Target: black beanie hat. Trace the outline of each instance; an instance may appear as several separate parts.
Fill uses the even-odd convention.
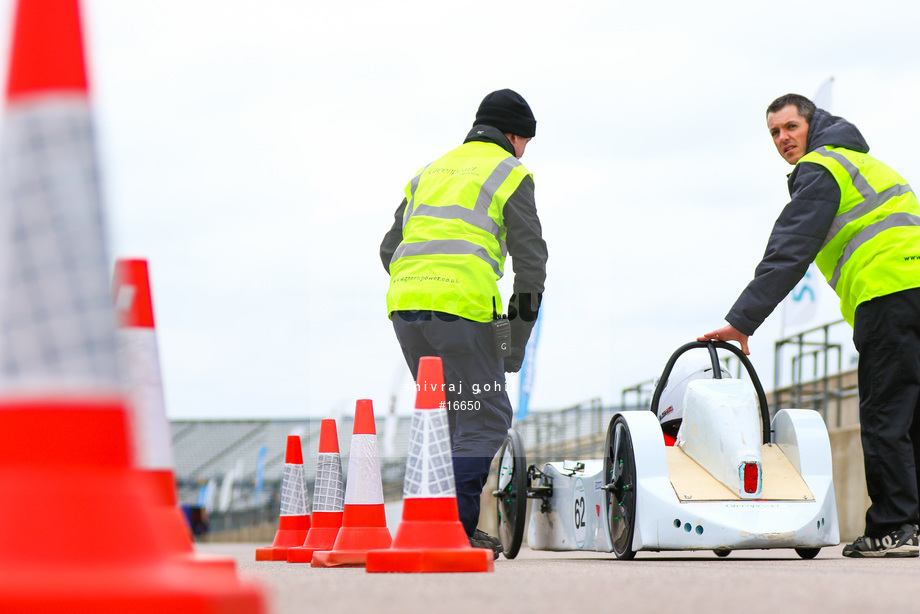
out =
[[[488,94],[482,101],[476,114],[474,125],[484,124],[495,127],[504,133],[508,133],[522,137],[529,138],[535,136],[536,121],[528,104],[521,95],[509,89],[503,89]]]

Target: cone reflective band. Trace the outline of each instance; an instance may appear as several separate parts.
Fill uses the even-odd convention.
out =
[[[138,466],[153,469],[173,469],[171,433],[166,413],[147,262],[140,259],[118,259],[115,266],[113,285],[114,305],[119,326],[118,335],[119,354],[132,408],[132,419]]]
[[[313,552],[331,550],[343,521],[344,511],[344,490],[342,470],[335,420],[327,419],[322,421],[311,518],[311,525],[303,545],[288,549],[288,563],[312,563]]]
[[[93,123],[89,111],[78,11],[75,0],[51,2],[30,1],[19,2],[7,93],[8,102],[4,121],[0,226],[0,315],[4,332],[0,339],[0,385],[5,389],[77,390],[91,388],[115,391],[119,385],[115,344],[115,331],[107,280],[107,259],[97,176]]]
[[[279,526],[271,546],[256,549],[256,561],[287,561],[289,548],[303,545],[310,527],[310,517],[308,513],[308,498],[300,438],[296,435],[289,435],[287,439],[286,456],[282,479],[281,506]]]
[[[451,446],[448,420],[446,410],[442,408],[418,410],[414,412],[411,425],[409,448],[403,494],[404,498],[428,498],[437,497],[456,498],[456,488],[451,455]]]
[[[280,515],[284,517],[299,517],[308,515],[308,498],[301,445],[299,436],[293,435],[288,437],[286,461],[283,470]]]
[[[156,511],[149,485],[134,465],[128,415],[121,387],[99,191],[92,121],[89,110],[77,0],[21,0],[17,2],[0,163],[0,390],[0,612],[58,613],[75,612],[150,614],[164,612],[232,612],[236,614],[261,614],[265,609],[260,591],[241,584],[223,569],[191,564],[171,550],[155,520]]]
[[[377,444],[377,438],[375,433],[356,433],[352,436],[347,477],[348,488],[345,494],[344,505],[376,505],[383,504],[382,480],[381,476]]]
[[[416,409],[413,416],[404,490],[403,515],[391,548],[369,552],[367,557],[366,572],[482,572],[494,570],[492,549],[472,548],[459,518],[451,452],[450,432],[445,405],[442,362],[438,357],[421,357],[418,367]]]
[[[343,520],[332,549],[314,552],[311,564],[315,567],[344,566],[364,566],[369,550],[389,547],[392,541],[386,522],[374,416],[371,400],[357,400],[345,491]]]
[[[345,495],[340,454],[336,443],[334,452],[322,452],[324,445],[321,437],[320,450],[317,460],[316,479],[314,493],[313,512],[330,513],[340,513],[344,512]],[[334,438],[336,433],[334,420],[323,420],[322,429],[323,435],[331,428],[330,437]]]

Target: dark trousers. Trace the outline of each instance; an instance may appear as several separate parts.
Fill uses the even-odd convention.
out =
[[[413,377],[417,380],[419,360],[424,356],[436,356],[442,359],[447,407],[451,434],[452,452],[459,517],[468,535],[475,531],[479,519],[481,494],[489,473],[490,464],[511,426],[512,410],[505,386],[503,361],[495,355],[491,324],[469,321],[453,315],[437,312],[423,311],[419,312],[394,312],[392,319],[395,332]]]
[[[868,493],[872,502],[866,514],[866,536],[880,537],[904,524],[917,524],[920,517],[918,506],[918,471],[920,464],[920,287],[877,298],[859,305],[854,319],[854,342],[859,353],[858,376],[861,433]]]

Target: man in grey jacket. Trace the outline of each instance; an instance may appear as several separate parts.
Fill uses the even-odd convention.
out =
[[[737,341],[748,355],[748,338],[801,279],[813,260],[840,298],[843,316],[854,328],[854,342],[860,354],[858,371],[861,433],[868,490],[872,503],[866,515],[866,534],[844,548],[844,557],[915,557],[919,555],[917,528],[920,506],[917,468],[920,464],[920,204],[905,180],[888,166],[868,155],[868,144],[854,125],[815,106],[809,99],[791,93],[774,101],[767,109],[767,124],[778,152],[794,169],[787,180],[791,198],[776,222],[755,275],[725,317],[728,325],[701,336],[699,340]]]
[[[380,258],[391,279],[387,300],[388,310],[398,341],[414,379],[422,356],[436,356],[442,359],[459,517],[473,546],[491,548],[498,557],[501,542],[477,529],[481,495],[493,458],[511,426],[512,412],[503,374],[520,370],[527,342],[537,317],[544,287],[547,252],[535,206],[533,177],[519,161],[535,132],[536,121],[527,102],[518,93],[507,89],[489,93],[478,107],[473,127],[461,145],[422,169],[411,182],[380,247]],[[505,253],[511,256],[514,275],[513,294],[508,304],[511,355],[500,356],[493,341],[493,318],[503,310],[496,281],[502,276]]]

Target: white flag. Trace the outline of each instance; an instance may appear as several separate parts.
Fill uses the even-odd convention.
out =
[[[834,81],[834,77],[832,76],[820,86],[814,97],[813,101],[816,106],[829,112],[831,111],[832,97],[832,88]]]

